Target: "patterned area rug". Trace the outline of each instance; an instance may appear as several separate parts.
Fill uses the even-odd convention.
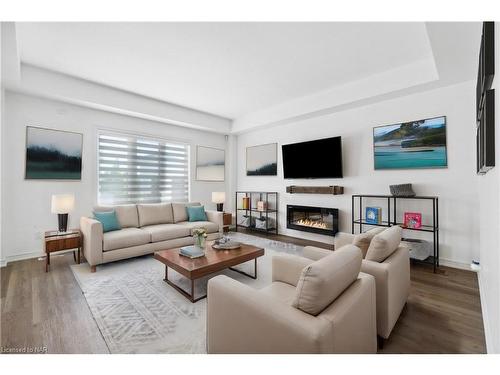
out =
[[[71,267],[106,343],[111,353],[206,353],[205,341],[206,317],[206,298],[193,304],[163,281],[165,266],[150,255],[99,266],[96,273],[91,273],[88,264],[75,265]],[[299,255],[303,252],[300,246],[239,233],[231,233],[230,237],[235,240],[251,244],[265,248],[266,254],[258,259],[258,278],[255,280],[227,269],[221,273],[256,288],[260,288],[271,283],[271,261],[273,254],[286,253]],[[188,290],[189,281],[169,268],[169,276],[175,283]],[[206,293],[207,278],[196,280],[195,293],[199,295]],[[234,267],[253,274],[253,261]]]

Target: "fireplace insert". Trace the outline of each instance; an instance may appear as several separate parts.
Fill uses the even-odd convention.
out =
[[[305,206],[287,205],[287,228],[309,232],[333,236],[338,232],[338,209],[334,208],[316,207]]]

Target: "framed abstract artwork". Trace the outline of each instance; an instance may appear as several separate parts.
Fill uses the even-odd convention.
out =
[[[446,118],[445,116],[432,118],[376,127],[373,130],[374,162],[374,166],[375,170],[388,169],[408,169],[431,168],[447,168]]]
[[[42,180],[46,179],[65,180],[81,180],[82,158],[83,134],[79,133],[37,127],[27,126],[26,131],[26,148],[25,179],[33,179]]]
[[[217,182],[224,181],[225,171],[225,150],[209,147],[201,146],[197,146],[196,165],[196,180],[201,181],[212,181]]]
[[[247,176],[277,176],[277,143],[272,143],[270,144],[259,145],[246,148],[246,172]]]

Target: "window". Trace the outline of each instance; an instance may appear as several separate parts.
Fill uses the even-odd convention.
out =
[[[167,141],[167,140],[120,134],[100,133],[98,141],[98,203],[103,204],[151,203],[174,201],[189,201],[189,145]]]

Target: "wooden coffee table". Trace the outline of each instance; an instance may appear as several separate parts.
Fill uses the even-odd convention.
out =
[[[194,298],[194,284],[195,280],[228,268],[234,271],[255,279],[257,278],[257,258],[264,255],[264,249],[252,245],[242,244],[239,249],[227,250],[216,250],[211,247],[213,241],[206,244],[205,252],[205,256],[200,258],[190,259],[179,254],[179,248],[164,250],[155,253],[154,258],[165,264],[165,281],[193,303],[206,297],[206,295]],[[176,271],[191,281],[191,289],[190,294],[168,279],[168,269],[169,267]],[[254,276],[231,267],[251,260],[254,260]]]

